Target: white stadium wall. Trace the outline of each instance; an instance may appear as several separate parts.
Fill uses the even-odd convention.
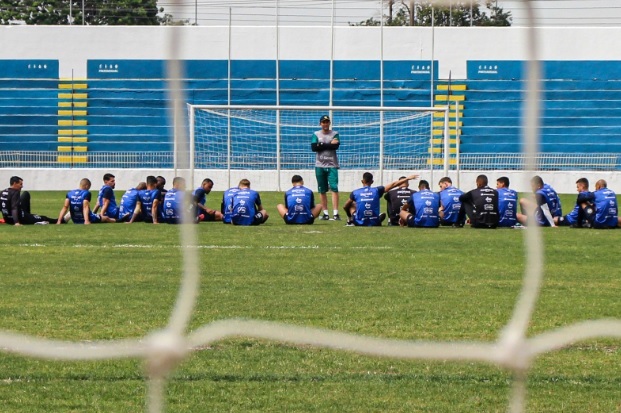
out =
[[[229,58],[229,27],[163,27],[1,26],[0,31],[0,60],[25,59],[58,59],[60,78],[86,78],[88,59],[166,59],[170,54],[170,30],[178,30],[181,36],[181,47],[175,51],[178,58],[186,60],[220,60]],[[454,28],[386,27],[383,34],[383,60],[435,60],[439,62],[439,78],[465,79],[468,60],[526,60],[525,28]],[[256,59],[261,60],[330,60],[331,31],[329,27],[280,27],[278,50],[275,27],[244,27],[232,26],[230,56],[234,60]],[[616,51],[621,50],[621,28],[556,27],[538,29],[541,60],[619,60]],[[172,178],[174,171],[74,169],[0,169],[0,183],[7,183],[10,176],[16,174],[26,179],[26,189],[37,190],[46,189],[65,190],[73,188],[82,177],[89,177],[97,188],[104,172],[115,172],[119,189],[129,188],[152,173]],[[334,60],[379,60],[382,55],[380,28],[358,27],[335,27]],[[577,173],[564,171],[543,174],[545,180],[564,193],[575,192],[575,180],[583,175],[591,179],[604,178],[617,183],[619,172]],[[273,189],[273,171],[234,171],[230,179],[233,184],[243,177],[251,179],[254,188],[261,190]],[[341,171],[341,191],[346,192],[358,187],[361,171]],[[222,184],[215,189],[222,190],[229,179],[224,170],[196,171],[195,182],[207,175]],[[487,174],[492,179],[502,175],[509,175],[518,190],[524,191],[520,172],[491,171]],[[476,175],[485,171],[469,172],[460,174],[460,185],[466,189],[471,187]],[[383,179],[388,182],[406,171],[387,171]],[[282,188],[286,188],[293,170],[281,173]],[[315,186],[311,171],[302,171],[310,188]],[[434,170],[433,186],[443,172]]]
[[[176,52],[181,59],[228,59],[228,27],[156,27],[4,26],[0,28],[2,43],[0,59],[59,59],[61,77],[85,77],[87,59],[166,59],[169,55],[169,31],[180,30],[182,45]],[[440,78],[447,78],[450,71],[454,79],[466,78],[466,60],[523,60],[527,58],[525,47],[525,28],[435,28],[433,35],[429,27],[385,27],[384,32],[384,46],[383,55],[385,60],[428,60],[433,58],[439,62]],[[539,29],[541,60],[619,60],[615,51],[621,49],[621,28],[560,27]],[[279,58],[283,60],[330,60],[331,35],[330,27],[279,27]],[[338,60],[380,59],[380,29],[372,27],[336,27],[334,58]],[[233,27],[231,33],[231,59],[275,59],[277,54],[275,27]]]

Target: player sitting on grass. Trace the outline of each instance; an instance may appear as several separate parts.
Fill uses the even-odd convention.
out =
[[[440,225],[445,226],[457,226],[461,223],[458,222],[459,212],[461,208],[461,201],[460,203],[459,198],[464,192],[452,185],[452,181],[450,177],[444,177],[439,180],[439,185],[441,189],[439,193],[440,195],[440,210],[439,208]]]
[[[267,212],[262,206],[260,196],[258,192],[250,189],[250,181],[247,179],[242,179],[239,184],[239,191],[233,194],[231,201],[232,208],[231,209],[231,223],[234,225],[246,226],[263,224],[269,217]]]
[[[497,179],[496,189],[498,193],[498,207],[499,217],[498,228],[509,228],[514,227],[517,223],[517,211],[518,195],[517,191],[509,188],[510,182],[508,177],[501,177]]]
[[[536,206],[535,209],[535,222],[540,226],[547,226],[556,227],[552,212],[555,208],[559,209],[557,200],[554,199],[555,191],[551,192],[544,189],[544,184],[542,178],[538,176],[534,176],[530,181],[532,190],[535,195]],[[517,217],[518,221],[523,225],[527,225],[527,215],[523,213],[533,206],[530,200],[523,198],[519,200],[522,211]]]
[[[555,223],[559,226],[570,226],[574,228],[587,228],[591,226],[592,216],[594,212],[594,209],[592,201],[592,195],[589,191],[589,182],[587,178],[581,178],[576,181],[576,187],[578,194],[575,207],[569,214],[561,217],[553,217]]]
[[[240,190],[239,187],[232,187],[225,191],[223,194],[221,205],[222,222],[225,224],[231,224],[231,219],[233,211],[233,207],[232,200],[234,195]]]
[[[118,217],[118,208],[116,203],[114,191],[115,185],[115,176],[107,172],[103,177],[104,184],[101,188],[98,195],[97,204],[93,210],[93,213],[99,213],[102,218],[102,222],[115,222]],[[104,221],[103,217],[110,218]]]
[[[479,175],[476,180],[476,188],[460,196],[459,200],[463,203],[460,212],[459,222],[465,222],[466,214],[470,220],[471,228],[493,229],[497,228],[499,219],[498,208],[498,192],[488,186],[488,179],[486,175]]]
[[[439,214],[440,202],[440,195],[431,191],[427,180],[421,180],[418,187],[420,191],[413,193],[408,203],[404,205],[400,213],[400,225],[410,227],[430,227],[437,228],[440,224]]]
[[[621,222],[619,221],[618,212],[618,207],[617,198],[615,192],[607,188],[607,182],[601,179],[596,182],[596,191],[593,192],[590,201],[594,204],[595,212],[591,217],[591,227],[597,229],[610,229],[617,228]]]
[[[193,192],[193,207],[195,211],[198,222],[205,221],[205,222],[222,221],[222,214],[218,211],[206,207],[206,202],[207,196],[211,191],[214,184],[212,180],[206,177],[202,182],[200,187],[196,188]]]
[[[146,189],[146,182],[141,182],[134,188],[128,189],[122,197],[119,209],[119,217],[117,222],[121,222],[132,223],[139,219],[141,215],[140,212],[139,196],[141,191]]]
[[[278,204],[276,208],[286,224],[313,224],[315,219],[318,217],[322,210],[322,205],[315,205],[313,191],[305,187],[303,179],[299,174],[292,177],[292,185],[294,186],[285,193],[285,204]]]
[[[84,177],[79,184],[79,188],[68,192],[65,199],[64,204],[59,214],[57,224],[61,224],[67,222],[70,218],[74,224],[86,224],[84,225],[103,222],[101,221],[109,219],[93,213],[90,208],[91,194],[90,190],[91,186],[91,181]],[[69,216],[66,215],[69,210]]]
[[[160,220],[160,192],[157,188],[157,178],[151,175],[146,177],[146,189],[139,191],[139,204],[140,218],[138,220],[147,223],[159,224]]]
[[[409,182],[405,181],[404,183],[388,191],[384,194],[384,198],[387,202],[387,210],[389,222],[388,223],[389,226],[399,226],[400,212],[402,207],[407,204],[412,194],[416,192],[415,190],[409,188]],[[399,180],[406,178],[404,175]]]
[[[173,188],[166,193],[163,204],[163,209],[164,222],[171,224],[178,224],[182,223],[183,215],[183,211],[187,209],[188,205],[185,203],[187,202],[185,194],[186,186],[186,182],[184,178],[180,177],[175,177],[173,180]]]
[[[393,188],[407,181],[418,178],[418,175],[412,175],[395,181],[387,185],[383,186],[372,187],[373,181],[373,175],[368,172],[364,172],[362,180],[363,187],[353,191],[345,204],[344,209],[348,217],[348,226],[380,226],[386,217],[386,213],[380,213],[380,201],[383,194]]]
[[[13,226],[40,224],[49,224],[53,219],[40,215],[32,214],[30,204],[30,194],[26,191],[22,192],[23,184],[23,179],[17,176],[10,177],[10,187],[2,191],[0,195],[0,205],[5,223]]]

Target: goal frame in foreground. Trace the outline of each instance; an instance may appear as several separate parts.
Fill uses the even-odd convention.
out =
[[[319,106],[297,105],[219,105],[187,104],[189,124],[189,156],[190,176],[193,177],[196,163],[196,112],[200,110],[215,111],[228,111],[227,148],[227,166],[228,186],[231,186],[231,112],[247,110],[264,111],[272,111],[276,113],[275,147],[276,167],[275,172],[277,176],[277,190],[282,192],[281,177],[282,166],[281,161],[281,129],[280,114],[284,111],[303,111],[328,113],[331,115],[335,112],[380,112],[379,137],[379,162],[378,166],[380,182],[383,182],[383,175],[385,170],[384,161],[384,112],[429,112],[430,119],[429,138],[429,166],[432,183],[434,168],[434,146],[434,142],[441,138],[441,147],[440,156],[445,177],[448,173],[450,161],[450,106],[424,107],[412,107],[408,106],[398,107],[372,106]],[[442,117],[437,116],[435,121],[442,119],[443,124],[441,136],[434,135],[434,117],[435,113],[442,113]]]

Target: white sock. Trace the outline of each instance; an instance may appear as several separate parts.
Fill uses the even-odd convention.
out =
[[[324,210],[323,213],[324,215],[328,215],[329,214],[328,210]]]
[[[334,209],[336,210],[333,210],[333,214],[336,215],[340,214],[339,213],[338,210]]]

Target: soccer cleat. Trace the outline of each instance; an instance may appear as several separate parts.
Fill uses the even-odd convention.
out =
[[[336,214],[335,216],[334,214],[333,220],[336,221],[341,221],[341,219],[339,215],[340,214]]]
[[[325,221],[330,219],[328,214],[323,214],[323,215],[320,219]]]
[[[354,225],[353,221],[352,220],[348,220],[346,224],[347,227],[353,227]]]
[[[379,220],[380,224],[386,219],[387,215],[386,213],[381,213],[379,216]]]

